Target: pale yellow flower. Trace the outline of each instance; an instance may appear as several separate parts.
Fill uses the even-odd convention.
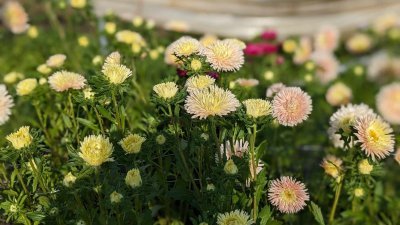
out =
[[[272,111],[270,102],[262,99],[248,99],[243,102],[244,107],[245,106],[247,115],[253,118],[258,118],[264,116],[270,115]]]
[[[167,21],[164,25],[164,29],[171,31],[179,32],[183,33],[184,32],[188,32],[190,28],[188,23],[184,22],[186,21],[176,20],[169,20],[171,21]]]
[[[162,145],[166,142],[166,139],[164,135],[161,134],[157,136],[156,139],[157,144]]]
[[[192,70],[197,71],[201,69],[202,68],[202,64],[200,60],[196,59],[194,59],[192,60],[190,65]]]
[[[120,203],[123,197],[123,195],[115,191],[113,191],[110,195],[110,202],[113,203]]]
[[[66,55],[62,54],[58,54],[50,56],[46,62],[47,66],[48,66],[52,68],[56,68],[61,67],[64,63],[66,59]]]
[[[137,134],[129,134],[129,135],[122,139],[119,143],[125,152],[129,154],[133,153],[136,154],[140,152],[142,144],[145,142],[146,138],[143,137]]]
[[[30,38],[34,39],[38,37],[39,33],[37,27],[35,26],[30,26],[27,32],[27,34]]]
[[[364,159],[360,161],[358,165],[358,169],[360,173],[364,175],[368,175],[372,172],[373,168],[373,164],[372,166],[367,159]]]
[[[67,187],[71,187],[75,182],[77,178],[70,172],[68,174],[64,176],[63,183],[63,185]]]
[[[223,41],[217,40],[212,44],[208,46],[201,49],[201,54],[206,57],[206,61],[210,63],[212,68],[220,72],[221,71],[225,72],[230,71],[236,71],[240,69],[244,63],[244,55],[242,47],[238,44],[228,39],[229,40],[221,40]]]
[[[328,155],[328,156],[324,158],[321,164],[321,166],[324,169],[325,173],[333,177],[333,178],[337,178],[340,174],[342,170],[342,165],[343,161],[339,158],[336,157],[332,155]]]
[[[118,42],[129,44],[137,43],[141,45],[141,46],[145,46],[146,43],[143,37],[138,33],[133,31],[127,30],[121,30],[116,33],[116,38]]]
[[[29,126],[22,126],[24,127],[20,127],[19,130],[13,133],[10,134],[5,138],[12,144],[13,148],[17,149],[17,150],[22,148],[27,147],[32,143],[33,138],[29,132],[30,128]]]
[[[177,55],[178,56],[188,56],[199,52],[201,46],[199,41],[189,36],[183,36],[171,44],[173,53]]]
[[[84,138],[84,139],[80,144],[80,150],[79,155],[88,165],[93,166],[99,166],[105,162],[114,160],[111,157],[111,156],[113,152],[113,146],[109,139],[104,137],[100,135],[89,135]]]
[[[17,84],[16,89],[17,95],[21,96],[25,96],[31,94],[32,91],[36,88],[38,83],[36,79],[32,78],[28,78],[21,81]]]
[[[365,193],[363,188],[358,188],[354,189],[354,194],[356,197],[360,197],[364,196]]]
[[[333,106],[337,106],[347,104],[351,101],[352,97],[352,90],[342,82],[337,82],[328,89],[325,97],[328,103]]]
[[[37,69],[38,72],[46,75],[47,74],[51,73],[52,69],[45,64],[42,64],[38,66]]]
[[[158,59],[159,55],[159,51],[157,49],[153,49],[149,51],[149,55],[152,60],[154,60]]]
[[[47,83],[47,79],[43,77],[39,79],[39,84],[42,85],[43,85]]]
[[[268,71],[265,71],[263,76],[265,80],[272,80],[274,77],[274,73],[272,71],[266,70]]]
[[[6,74],[3,79],[4,83],[11,84],[15,83],[18,79],[20,79],[24,78],[24,75],[21,73],[16,72],[12,71],[12,72]]]
[[[154,28],[155,26],[155,21],[150,19],[146,21],[146,26],[145,24],[147,30],[148,28],[150,30]]]
[[[385,32],[389,29],[397,26],[398,24],[399,26],[399,19],[397,15],[395,14],[386,14],[379,17],[374,21],[373,22],[372,27],[375,32],[379,34],[383,34]]]
[[[297,46],[297,44],[295,40],[292,39],[288,39],[283,42],[283,48],[284,52],[288,53],[292,53],[296,50]]]
[[[346,45],[347,50],[351,52],[352,53],[357,53],[355,54],[363,53],[367,52],[372,46],[372,41],[371,37],[366,34],[360,33],[356,33],[347,40]]]
[[[210,86],[211,84],[212,86],[215,82],[215,79],[207,75],[199,75],[197,76],[192,76],[188,79],[187,80],[185,84],[185,87],[187,87],[187,91],[190,92],[194,90],[201,90]]]
[[[178,90],[178,86],[173,82],[164,82],[166,83],[161,83],[156,85],[153,87],[153,91],[161,98],[165,99],[166,100],[172,98],[177,94]]]
[[[88,46],[90,42],[89,43],[89,38],[86,36],[80,36],[78,39],[78,44],[83,47],[87,47]]]
[[[236,210],[234,211],[229,212],[222,214],[218,214],[217,221],[217,225],[250,225],[255,223],[250,219],[250,216],[244,211],[240,210]]]
[[[93,56],[92,63],[94,65],[100,65],[101,64],[103,59],[102,56],[98,55],[97,54],[94,58]]]
[[[102,71],[110,83],[115,84],[120,84],[124,82],[125,80],[131,76],[132,76],[132,72],[129,68],[124,65],[120,64],[104,64]]]
[[[59,71],[50,76],[48,80],[50,87],[54,90],[58,92],[61,92],[66,91],[70,89],[79,90],[83,88],[86,84],[86,79],[81,75],[73,72],[65,71]]]
[[[204,36],[199,39],[201,40],[199,40],[202,45],[206,47],[211,45],[212,44],[219,39],[218,38],[216,35],[208,34],[207,34],[205,35]]]
[[[116,24],[113,22],[106,22],[104,26],[104,29],[107,34],[114,34],[116,31]]]
[[[224,170],[226,174],[232,175],[237,174],[238,170],[237,166],[236,165],[232,159],[231,159],[227,161],[224,167]]]
[[[86,0],[70,0],[70,5],[74,8],[81,9],[85,7],[87,3]]]
[[[142,26],[142,25],[144,21],[144,20],[143,18],[139,16],[135,16],[132,21],[132,23],[135,27],[139,27]]]
[[[310,38],[306,37],[302,37],[299,44],[296,48],[295,53],[294,51],[293,61],[297,64],[302,64],[309,60],[311,58],[312,54],[312,46]]]
[[[142,181],[139,169],[135,168],[130,170],[129,170],[125,178],[125,183],[132,188],[140,187],[142,185]]]

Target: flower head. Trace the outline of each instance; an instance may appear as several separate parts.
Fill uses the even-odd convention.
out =
[[[214,84],[215,83],[215,79],[207,75],[200,75],[196,76],[193,76],[187,79],[185,86],[187,87],[187,91],[190,92],[196,90],[201,90],[210,86]]]
[[[239,210],[234,210],[236,211],[227,212],[223,214],[218,214],[217,219],[217,225],[250,225],[254,223],[250,218],[250,217],[245,211]]]
[[[178,20],[168,20],[164,25],[164,29],[166,30],[178,32],[184,33],[182,32],[188,32],[190,28],[188,23],[184,22],[186,21]]]
[[[226,174],[233,175],[237,174],[238,170],[238,169],[236,165],[232,159],[229,159],[226,163],[224,167],[224,170]]]
[[[279,91],[286,87],[283,83],[275,83],[273,84],[269,87],[268,88],[266,92],[266,96],[269,98],[273,97],[276,93],[279,93]]]
[[[363,104],[355,105],[349,104],[344,106],[343,106],[333,114],[330,118],[330,127],[333,128],[333,132],[335,133],[341,129],[346,133],[350,133],[352,125],[353,127],[360,116],[367,115],[375,115],[375,114],[367,105]]]
[[[111,84],[115,84],[117,85],[123,83],[128,77],[132,76],[132,72],[129,68],[124,65],[120,64],[121,59],[121,55],[117,52],[113,52],[106,58],[102,68],[102,72]]]
[[[25,96],[30,94],[37,86],[38,81],[34,78],[28,78],[21,81],[17,84],[16,89],[17,95],[21,96]]]
[[[220,88],[215,85],[212,85],[207,88],[200,90],[195,90],[189,93],[185,101],[185,110],[190,114],[192,114],[192,118],[204,119],[210,116],[222,116],[227,115],[231,112],[235,111],[240,105],[239,101],[236,98],[230,91]]]
[[[315,36],[315,47],[317,51],[323,51],[332,52],[337,48],[340,34],[338,29],[336,27],[330,26],[323,26]]]
[[[389,124],[384,121],[379,117],[375,115],[366,115],[358,119],[355,126],[356,130],[357,142],[361,144],[361,147],[367,156],[371,157],[374,161],[377,159],[382,159],[389,155],[390,153],[394,151],[394,144],[393,131]]]
[[[77,178],[70,172],[68,174],[64,176],[63,183],[63,185],[67,187],[71,187],[75,182]]]
[[[139,169],[135,168],[128,171],[126,176],[125,179],[125,183],[132,188],[140,187],[142,185],[142,181]]]
[[[3,79],[4,83],[11,84],[15,83],[18,79],[20,79],[24,78],[24,75],[22,73],[18,73],[18,72],[13,71],[11,72],[10,72],[6,74],[5,74]]]
[[[57,54],[50,56],[47,60],[46,62],[47,66],[48,66],[52,68],[56,68],[61,67],[64,63],[67,57],[65,56],[67,55],[61,54]]]
[[[13,33],[18,34],[25,32],[29,27],[28,21],[29,19],[27,14],[25,10],[22,6],[18,1],[12,1],[14,0],[10,1],[7,1],[4,6],[2,10],[2,18],[5,25],[5,26],[9,28]]]
[[[180,63],[178,59],[174,54],[174,47],[172,44],[170,45],[165,49],[164,56],[164,62],[169,65],[173,65],[176,66]]]
[[[381,89],[376,97],[376,102],[377,108],[379,112],[383,117],[386,120],[392,124],[400,125],[400,82],[396,82],[385,86],[381,88]]]
[[[9,134],[6,138],[12,145],[14,148],[18,150],[22,148],[27,147],[32,143],[33,138],[29,132],[30,128],[29,126],[22,126],[24,127],[20,127],[19,130],[13,133]]]
[[[200,49],[200,45],[199,41],[191,37],[187,36],[183,36],[171,44],[173,53],[178,56],[189,56],[193,54],[198,53]]]
[[[34,39],[38,37],[39,33],[39,32],[36,26],[30,26],[27,31],[27,35],[31,38]]]
[[[86,5],[86,0],[70,0],[71,7],[75,8],[80,9],[84,8]]]
[[[6,123],[9,119],[11,114],[11,109],[14,105],[14,103],[13,99],[9,94],[7,90],[5,85],[1,84],[0,87],[0,125],[2,125]]]
[[[319,80],[322,84],[326,84],[333,80],[337,78],[338,74],[339,64],[337,60],[333,54],[325,52],[315,52],[312,56],[313,61],[317,64],[317,67],[316,74]]]
[[[275,95],[272,102],[273,108],[273,116],[277,119],[279,123],[285,126],[294,126],[302,122],[307,119],[312,110],[312,101],[310,96],[297,87],[285,87]]]
[[[52,71],[50,67],[49,68],[46,64],[42,64],[38,66],[36,70],[40,73],[44,74],[48,74]]]
[[[104,25],[104,29],[107,34],[114,34],[116,31],[116,23],[112,22],[106,22]]]
[[[202,48],[201,54],[206,57],[206,61],[210,63],[212,68],[219,72],[224,71],[222,72],[231,71],[236,71],[240,69],[244,62],[243,50],[241,46],[233,41],[227,40],[217,40],[212,45]]]
[[[49,77],[48,82],[51,88],[57,92],[63,92],[71,89],[78,90],[82,89],[85,85],[87,81],[86,80],[82,75],[73,72],[65,71],[60,71],[55,73]]]
[[[91,166],[99,166],[105,162],[108,161],[112,161],[111,154],[112,156],[113,150],[113,146],[109,139],[104,137],[101,135],[90,135],[85,137],[83,141],[80,144],[80,150],[79,155],[85,162]]]
[[[321,167],[323,167],[325,171],[325,173],[333,177],[333,178],[337,178],[339,175],[342,169],[342,165],[343,161],[340,159],[332,155],[328,155],[328,156],[324,158],[321,164]]]
[[[337,106],[341,105],[348,104],[352,98],[352,90],[342,82],[340,82],[333,84],[327,91],[326,96],[325,96],[328,103],[333,106]]]
[[[356,188],[355,190],[354,188],[354,193],[355,197],[360,197],[364,196],[365,193],[363,188]]]
[[[295,49],[293,61],[297,64],[302,64],[304,63],[311,58],[312,54],[312,46],[310,38],[306,37],[302,37],[300,40],[299,46],[297,46],[296,51]]]
[[[146,139],[146,138],[143,137],[137,134],[129,134],[129,135],[122,139],[119,143],[125,152],[129,154],[131,153],[135,153],[135,154],[140,152],[142,144],[143,144]]]
[[[383,15],[374,20],[372,24],[372,27],[375,32],[379,34],[382,34],[389,29],[398,25],[398,16],[395,14],[387,14]]]
[[[120,203],[123,197],[123,195],[115,191],[113,191],[110,195],[110,202],[114,204],[116,203]]]
[[[178,86],[173,82],[164,82],[166,83],[161,83],[156,85],[153,87],[153,91],[158,95],[158,97],[165,99],[165,100],[173,98],[177,93],[178,91]]]
[[[206,47],[211,45],[212,44],[219,39],[218,38],[218,37],[214,35],[210,34],[205,34],[204,36],[199,39],[201,40],[199,40],[202,45]]]
[[[113,64],[120,64],[121,62],[121,56],[119,52],[116,51],[111,53],[106,57],[103,67],[106,65]]]
[[[120,30],[122,31],[118,31],[115,36],[116,36],[117,41],[120,42],[127,44],[133,44],[135,43],[140,45],[141,46],[145,46],[146,44],[146,43],[143,37],[138,33],[133,31],[127,30]]]
[[[230,158],[234,155],[240,158],[248,151],[249,143],[248,141],[245,141],[242,139],[238,140],[233,141],[233,146],[231,146],[231,142],[230,141],[226,141],[225,145],[223,144],[221,144],[220,149],[221,154],[224,154],[224,151],[227,159],[227,160],[232,159]]]
[[[295,213],[299,211],[305,207],[307,203],[305,202],[309,200],[309,196],[307,192],[306,186],[302,183],[292,178],[293,177],[284,176],[279,179],[273,180],[268,191],[268,198],[272,205],[278,208],[279,211],[283,213]]]
[[[367,52],[371,47],[372,45],[372,41],[371,37],[366,34],[360,33],[356,33],[347,40],[346,45],[347,50],[352,53],[359,54]]]
[[[248,88],[257,86],[259,83],[260,82],[256,79],[252,78],[248,79],[244,78],[237,78],[239,79],[235,80],[235,83],[242,87]]]
[[[371,173],[373,169],[373,165],[370,164],[368,160],[369,159],[365,159],[361,160],[358,164],[358,171],[361,173],[359,174],[368,175]]]
[[[248,99],[243,102],[244,107],[245,106],[247,115],[253,118],[256,118],[269,115],[271,112],[271,106],[270,102],[262,99]]]

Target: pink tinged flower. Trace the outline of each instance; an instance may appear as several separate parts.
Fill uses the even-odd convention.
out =
[[[270,98],[272,97],[281,90],[286,87],[283,83],[275,83],[273,84],[269,87],[268,88],[266,92],[266,96]]]
[[[311,58],[312,52],[312,46],[310,38],[306,37],[302,37],[300,40],[299,46],[298,47],[295,51],[293,61],[297,64],[302,64],[309,60]]]
[[[233,143],[233,149],[230,141],[226,141],[225,145],[221,143],[220,150],[221,155],[223,155],[225,153],[227,160],[232,159],[230,158],[234,155],[240,158],[242,158],[244,154],[248,151],[249,143],[248,141],[244,141],[243,139],[238,139],[240,140],[235,140]]]
[[[277,119],[279,123],[285,126],[293,126],[297,125],[307,119],[312,110],[312,101],[310,96],[299,88],[297,87],[285,87],[275,95],[272,102],[273,110],[273,116]]]
[[[376,97],[376,102],[378,111],[382,115],[384,119],[388,121],[389,123],[399,125],[400,123],[400,82],[396,82],[385,86],[381,88],[381,89]]]
[[[358,119],[355,126],[356,131],[357,143],[361,143],[361,148],[369,158],[370,156],[374,162],[377,159],[382,159],[387,157],[390,153],[394,151],[394,140],[393,131],[389,124],[385,122],[382,118],[376,115],[366,115]]]
[[[22,6],[19,2],[15,1],[7,1],[4,6],[2,12],[3,21],[6,26],[15,34],[19,34],[25,32],[29,27],[28,21],[29,19],[27,14]]]
[[[276,31],[272,30],[267,30],[265,31],[260,35],[262,39],[267,40],[275,40],[277,38],[277,34]]]
[[[51,88],[56,91],[59,92],[68,91],[66,90],[73,89],[78,90],[83,88],[84,87],[86,83],[86,79],[81,75],[73,72],[64,71],[60,71],[53,74],[53,75],[49,77],[48,82],[49,83]]]
[[[210,63],[211,67],[218,72],[236,71],[240,69],[244,63],[244,55],[243,50],[241,45],[229,39],[220,41],[219,39],[209,46],[201,48],[201,55],[205,55],[207,63]]]
[[[0,87],[0,125],[2,125],[8,121],[10,117],[11,113],[11,109],[14,105],[13,99],[12,98],[9,94],[7,90],[5,85],[1,84]]]
[[[339,31],[336,27],[330,26],[323,26],[315,36],[315,47],[317,51],[321,51],[332,52],[337,48],[339,40],[340,35]]]
[[[337,60],[334,55],[329,53],[323,52],[315,52],[312,57],[313,61],[315,62],[317,66],[316,75],[321,83],[323,84],[327,84],[331,81],[336,79],[338,75],[339,64]]]
[[[268,198],[272,205],[278,208],[279,211],[283,213],[296,213],[303,209],[307,205],[305,201],[309,201],[309,195],[306,187],[303,183],[298,181],[291,177],[287,176],[284,176],[279,179],[273,180],[268,190]]]

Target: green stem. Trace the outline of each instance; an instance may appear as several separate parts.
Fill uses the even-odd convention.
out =
[[[211,121],[211,130],[214,140],[216,144],[216,148],[218,157],[220,163],[222,163],[222,157],[220,153],[220,141],[217,134],[216,129],[216,124],[214,118],[212,118]]]
[[[118,104],[116,98],[115,89],[113,89],[111,93],[112,95],[112,99],[114,106],[116,117],[117,124],[117,128],[123,131],[121,118],[120,115]]]
[[[100,128],[102,135],[105,135],[105,132],[103,126],[103,122],[101,117],[96,107],[94,107],[96,106],[92,104],[92,106],[94,110],[98,121],[100,126]]]
[[[329,220],[329,224],[333,224],[334,219],[337,206],[341,192],[343,181],[343,177],[341,177],[341,180],[335,192],[335,196],[332,208],[330,213]]]
[[[257,131],[257,124],[253,124],[252,128],[253,128],[251,135],[250,142],[250,148],[251,166],[250,170],[252,171],[251,174],[251,180],[254,182],[252,183],[256,183],[257,176],[256,172],[258,164],[255,153],[255,146]],[[258,206],[256,198],[256,191],[254,191],[253,196],[253,220],[256,221],[257,219],[258,210]]]
[[[104,222],[106,217],[104,215],[104,209],[102,205],[102,198],[101,191],[100,176],[99,178],[100,172],[100,168],[98,167],[95,168],[96,184],[97,193],[99,208],[100,206],[100,221]]]
[[[41,175],[37,169],[37,166],[35,162],[34,163],[34,158],[32,157],[29,161],[31,168],[39,182],[39,185],[43,192],[48,193],[49,193],[49,191],[45,185],[43,179]]]
[[[17,177],[23,188],[25,193],[27,194],[30,199],[30,194],[22,177],[17,166],[15,162],[13,162],[14,169],[16,172]]]

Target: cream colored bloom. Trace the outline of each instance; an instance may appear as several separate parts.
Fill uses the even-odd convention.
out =
[[[142,181],[141,176],[139,169],[135,168],[130,170],[129,170],[125,178],[125,183],[132,188],[136,188],[141,186],[142,185]]]
[[[93,99],[93,98],[95,94],[90,87],[86,87],[88,88],[83,89],[84,98],[87,99]]]
[[[199,40],[202,45],[206,47],[211,45],[212,44],[219,39],[218,38],[218,37],[214,35],[210,34],[206,34],[199,39],[201,40]]]
[[[149,51],[149,55],[152,60],[154,60],[158,59],[160,53],[159,52],[157,49],[153,49]]]
[[[296,49],[294,53],[293,59],[294,63],[298,64],[302,64],[309,60],[311,58],[312,52],[312,46],[310,38],[306,37],[302,37],[300,40],[300,42]]]
[[[235,71],[239,70],[242,66],[244,62],[244,55],[242,47],[238,44],[230,40],[218,40],[209,46],[202,48],[201,53],[203,55],[206,57],[206,61],[210,63],[212,68],[220,72]]]
[[[200,60],[196,59],[194,59],[192,60],[190,65],[192,70],[197,71],[201,69],[202,68],[202,64]]]
[[[33,138],[30,133],[30,127],[28,126],[22,126],[24,127],[20,127],[19,130],[6,136],[6,139],[12,144],[13,148],[17,149],[18,150],[22,148],[27,147],[32,143]]]
[[[154,20],[150,19],[147,20],[145,25],[146,29],[150,30],[154,28],[155,26],[156,25]]]
[[[364,196],[365,193],[363,188],[356,188],[355,190],[354,188],[354,193],[355,197],[360,197]]]
[[[46,62],[47,66],[48,66],[52,68],[56,68],[61,67],[64,63],[66,59],[66,55],[62,54],[58,54],[50,56]]]
[[[338,61],[333,54],[325,52],[314,52],[312,56],[312,58],[316,64],[317,66],[316,75],[319,80],[322,84],[326,84],[336,79],[338,75],[339,66],[339,62]]]
[[[399,165],[400,165],[400,147],[398,147],[394,157],[395,161],[396,160]]]
[[[133,31],[127,30],[121,30],[116,33],[116,38],[118,42],[121,42],[126,44],[130,44],[137,43],[141,45],[141,46],[145,46],[146,44],[146,43],[143,37],[138,33]]]
[[[28,36],[33,39],[37,38],[39,34],[38,30],[36,26],[30,26],[27,32]]]
[[[231,159],[227,161],[224,167],[224,171],[226,174],[233,175],[237,174],[238,170],[238,169],[236,165],[232,159]]]
[[[19,34],[25,32],[29,27],[28,21],[29,19],[27,14],[21,4],[17,1],[7,1],[4,5],[2,11],[2,17],[4,25],[10,29],[12,33],[17,34]]]
[[[339,158],[336,157],[332,155],[328,155],[328,156],[324,158],[321,164],[321,167],[323,167],[326,174],[327,174],[333,177],[333,178],[337,178],[340,174],[342,170],[342,165],[343,161]]]
[[[188,23],[184,22],[186,21],[178,20],[168,20],[164,25],[164,29],[166,30],[178,32],[185,33],[183,32],[188,32],[190,28]]]
[[[157,136],[156,139],[156,143],[160,145],[163,145],[166,141],[166,139],[164,135],[161,134]]]
[[[143,137],[137,134],[129,134],[129,135],[122,139],[119,143],[125,152],[129,154],[133,153],[136,154],[140,152],[142,144],[145,142],[146,138]]]
[[[372,27],[375,32],[379,34],[383,34],[385,32],[389,29],[397,26],[398,24],[399,26],[399,19],[397,15],[395,14],[386,14],[379,17],[372,23]]]
[[[247,115],[253,118],[256,118],[264,116],[270,115],[272,111],[270,102],[262,99],[248,99],[243,102],[244,107],[245,106]]]
[[[173,82],[164,82],[166,83],[162,83],[158,84],[153,87],[153,91],[157,94],[157,96],[166,100],[169,99],[173,98],[177,93],[178,91],[178,86]]]
[[[32,78],[28,78],[21,81],[17,84],[16,89],[17,95],[21,96],[25,96],[31,94],[32,91],[36,88],[38,83],[36,79]]]
[[[352,90],[342,82],[338,82],[334,84],[327,90],[326,96],[325,96],[328,103],[333,106],[337,106],[347,104],[351,101],[352,97]]]
[[[85,7],[86,5],[86,0],[70,0],[70,5],[74,8],[81,9]]]
[[[13,99],[9,94],[7,90],[5,85],[1,84],[0,85],[0,125],[2,125],[6,123],[9,119],[11,114],[11,109],[14,105],[14,103]]]
[[[368,175],[371,173],[373,169],[373,165],[370,164],[368,160],[369,159],[365,159],[361,160],[358,164],[358,171],[361,173],[359,174]]]
[[[75,182],[77,178],[70,172],[68,174],[64,176],[63,183],[63,185],[67,187],[71,187]]]
[[[236,110],[240,105],[234,94],[232,94],[229,90],[225,90],[216,86],[217,85],[212,85],[207,88],[200,90],[194,90],[190,92],[185,101],[185,110],[190,114],[192,114],[192,118],[204,119],[210,116],[224,116]]]
[[[89,43],[89,38],[86,36],[80,36],[78,39],[78,44],[83,47],[87,47],[88,46],[90,42]]]
[[[364,53],[368,51],[372,46],[372,41],[371,37],[366,34],[361,33],[357,33],[352,36],[346,41],[346,47],[349,52],[357,54]]]
[[[400,125],[400,82],[396,82],[391,84],[383,86],[379,92],[376,97],[376,105],[379,112],[385,120],[386,120],[392,124]]]
[[[229,212],[222,214],[218,214],[217,221],[217,225],[250,225],[255,223],[250,219],[250,216],[244,211],[240,210],[236,210],[234,211]]]
[[[117,84],[117,85],[122,83],[128,78],[131,76],[132,76],[132,72],[129,68],[124,65],[120,64],[113,64],[107,63],[107,59],[106,58],[106,62],[103,66],[102,72],[109,82],[113,84]]]
[[[113,22],[106,22],[104,26],[104,29],[107,34],[114,34],[116,31],[116,24]]]
[[[48,82],[51,88],[56,91],[59,92],[63,92],[71,89],[78,90],[82,89],[86,84],[86,79],[81,75],[73,72],[65,71],[60,71],[55,73],[49,77]]]
[[[287,53],[291,53],[295,52],[295,51],[297,48],[297,44],[295,40],[291,39],[288,39],[284,41],[282,47],[283,47],[283,51]]]
[[[142,25],[144,21],[143,17],[137,16],[135,16],[132,21],[132,23],[135,27],[139,27],[142,26]]]
[[[110,202],[114,204],[119,203],[120,203],[123,197],[123,195],[115,191],[113,191],[110,195]]]
[[[24,78],[24,75],[22,73],[18,73],[18,72],[13,71],[11,72],[6,74],[3,79],[4,83],[8,84],[12,84],[16,82],[19,78],[20,79]]]
[[[43,85],[47,83],[47,79],[43,77],[39,79],[39,84],[42,85]]]
[[[207,75],[200,75],[196,76],[191,76],[191,77],[187,79],[185,86],[186,88],[187,86],[187,91],[190,92],[196,90],[201,90],[210,86],[214,84],[215,83],[215,79]]]
[[[257,86],[259,83],[260,82],[256,79],[252,78],[247,79],[245,78],[239,78],[235,80],[235,84],[237,84],[242,87],[247,88],[249,88]]]
[[[38,66],[37,69],[38,72],[46,75],[50,73],[51,73],[52,69],[45,64],[42,64]]]
[[[315,47],[317,51],[322,51],[333,52],[337,48],[340,36],[339,30],[335,27],[331,26],[323,26],[318,32],[315,36]]]
[[[173,53],[178,56],[187,56],[198,53],[200,49],[200,45],[199,41],[189,36],[183,36],[171,44]]]
[[[94,65],[100,65],[101,64],[103,59],[102,56],[98,55],[97,54],[94,58],[93,56],[92,63]]]
[[[85,137],[83,141],[80,144],[80,150],[79,155],[88,165],[93,166],[99,166],[105,162],[114,160],[111,158],[113,151],[113,146],[109,139],[104,137],[100,135],[90,135]]]

